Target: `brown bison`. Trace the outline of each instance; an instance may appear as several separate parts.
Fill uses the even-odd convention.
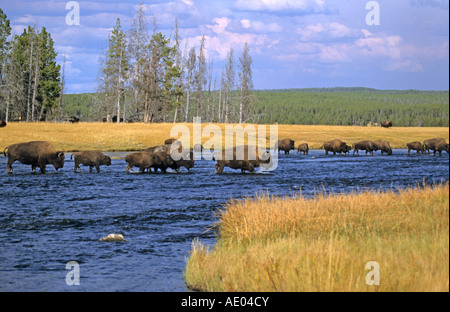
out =
[[[73,124],[73,123],[77,123],[81,120],[79,118],[75,116],[71,116],[69,119],[69,122]]]
[[[381,127],[385,128],[389,128],[393,126],[393,125],[391,121],[385,121],[381,123]]]
[[[303,144],[299,144],[297,150],[297,154],[301,154],[302,151],[305,155],[308,155],[309,149],[309,147],[307,143],[301,143]]]
[[[1,120],[0,121],[0,127],[5,127],[7,124],[5,121]]]
[[[178,140],[174,138],[170,138],[166,140],[165,140],[164,144],[167,145],[169,145],[177,141]]]
[[[289,154],[290,152],[290,150],[295,150],[295,145],[294,147],[295,142],[291,139],[287,138],[287,139],[278,140],[277,143],[279,153],[283,150],[285,154]]]
[[[434,156],[438,151],[441,156],[444,149],[448,154],[449,152],[449,145],[444,138],[433,138],[435,139],[430,139],[426,140],[423,142],[424,148],[429,154],[432,149]]]
[[[56,151],[56,150],[51,143],[43,141],[34,141],[15,144],[9,146],[4,149],[4,155],[8,156],[7,167],[7,172],[12,174],[13,170],[12,165],[14,161],[18,160],[20,163],[32,166],[32,172],[35,173],[37,165],[39,167],[41,173],[46,173],[46,164],[52,164],[56,170],[64,167],[65,154],[61,151]]]
[[[140,172],[143,173],[146,169],[150,173],[152,167],[161,166],[162,162],[161,158],[157,154],[159,153],[137,152],[126,155],[125,160],[128,164],[126,168],[128,174],[129,170],[134,171],[132,167],[138,167]]]
[[[192,152],[187,153],[189,154],[183,155],[183,157],[179,160],[175,160],[173,161],[173,165],[169,166],[170,168],[175,170],[178,172],[180,167],[184,167],[188,170],[194,167],[194,153]]]
[[[406,144],[406,145],[408,149],[408,155],[412,154],[411,153],[411,150],[416,150],[417,154],[421,153],[424,154],[425,150],[424,145],[421,143],[417,141],[413,141],[415,142],[410,142]]]
[[[373,142],[376,146],[375,152],[376,151],[381,150],[381,153],[382,155],[385,151],[388,155],[392,155],[392,149],[389,142],[387,141],[381,140],[373,141]]]
[[[328,152],[333,152],[333,155],[336,155],[336,153],[340,153],[338,154],[349,152],[351,149],[351,147],[349,146],[344,142],[338,139],[336,139],[334,140],[328,141],[323,144],[320,148],[325,150],[327,156],[328,154]]]
[[[246,170],[250,172],[254,172],[255,168],[259,167],[265,164],[267,165],[271,163],[271,158],[269,152],[264,152],[260,157],[258,150],[256,146],[251,146],[245,145],[243,146],[235,147],[224,150],[220,152],[216,152],[213,159],[217,159],[217,163],[215,164],[216,172],[220,174],[224,171],[224,167],[228,167],[234,169],[240,169],[243,174]]]
[[[109,166],[111,165],[111,158],[105,155],[99,151],[82,151],[71,155],[71,160],[74,156],[74,172],[80,171],[81,173],[81,168],[78,166],[81,164],[84,166],[89,166],[90,168],[89,172],[92,173],[93,166],[94,168],[95,166],[98,174],[100,171],[100,165],[104,165]]]
[[[155,146],[144,149],[143,152],[151,152],[149,153],[161,152],[166,153],[172,155],[174,159],[180,159],[181,157],[181,153],[183,152],[183,148],[180,141],[175,140],[173,143]],[[180,154],[176,155],[175,156],[175,152],[177,152]],[[168,141],[167,139],[166,142]]]
[[[360,141],[353,144],[353,148],[354,150],[353,154],[355,154],[355,151],[359,156],[359,150],[365,150],[367,155],[368,152],[371,155],[373,155],[373,151],[377,149],[377,147],[374,142],[367,140],[364,141]]]

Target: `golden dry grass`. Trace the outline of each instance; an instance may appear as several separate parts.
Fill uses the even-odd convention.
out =
[[[311,199],[299,196],[295,198],[273,198],[266,196],[229,203],[219,216],[217,246],[212,249],[206,247],[197,241],[193,243],[185,274],[186,284],[191,288],[203,291],[449,291],[449,188],[448,184],[420,189],[406,189],[397,193],[393,191],[381,192],[369,191],[361,194],[317,196]],[[377,261],[380,266],[380,286],[370,286],[366,284],[366,275],[370,272],[364,268],[368,261]]]
[[[80,123],[76,124],[60,123],[19,123],[11,122],[5,127],[0,129],[0,149],[2,150],[11,144],[36,140],[43,140],[51,142],[57,149],[70,152],[71,151],[96,149],[106,151],[123,151],[138,150],[148,147],[163,144],[165,139],[171,137],[170,132],[174,124],[170,123],[145,124],[141,123],[122,124],[102,123]],[[405,148],[405,143],[413,141],[422,141],[426,139],[437,137],[449,138],[449,128],[399,128],[383,129],[379,127],[316,126],[315,126],[278,125],[278,135],[280,139],[291,138],[296,141],[296,146],[306,141],[313,149],[318,148],[326,141],[339,138],[350,143],[365,139],[371,140],[382,139],[390,141],[393,148]],[[187,126],[192,137],[193,131],[193,123],[177,124],[178,125]],[[224,134],[225,124],[214,124],[219,126]],[[211,138],[210,136],[202,138],[202,144]],[[266,126],[266,137],[270,136],[269,127]],[[211,124],[203,123],[202,129]],[[267,148],[271,144],[267,140]],[[258,129],[257,125],[250,125]]]

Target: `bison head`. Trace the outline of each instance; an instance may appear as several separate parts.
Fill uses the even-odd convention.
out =
[[[173,165],[174,163],[174,161],[172,157],[168,154],[163,157],[162,162],[165,166],[169,167]]]
[[[56,152],[56,157],[53,161],[54,168],[57,170],[60,168],[63,168],[65,159],[65,155],[64,152]]]
[[[112,162],[111,164],[111,158],[109,156],[105,156],[103,160],[102,159],[102,164],[107,166],[111,166]]]

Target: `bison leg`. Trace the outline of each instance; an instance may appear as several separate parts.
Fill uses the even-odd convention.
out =
[[[219,162],[215,164],[216,172],[217,173],[221,174],[222,173],[224,169],[224,166],[221,162],[219,165]]]
[[[42,174],[46,173],[46,164],[39,164],[40,171]],[[34,169],[35,171],[35,168]]]
[[[89,167],[89,173],[92,173],[93,166],[91,164]]]
[[[8,158],[7,167],[7,172],[8,174],[12,174],[13,172],[13,171],[12,165],[13,161],[10,161]]]
[[[100,166],[98,165],[94,166],[96,167],[97,173],[100,173]]]
[[[78,168],[81,173],[81,168],[79,167],[80,163],[76,161],[74,163],[74,172],[76,173],[78,172]]]

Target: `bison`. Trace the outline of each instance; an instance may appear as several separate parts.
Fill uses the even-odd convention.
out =
[[[245,145],[243,146],[235,147],[224,150],[215,153],[214,159],[217,159],[217,163],[215,164],[216,172],[220,174],[223,172],[225,166],[234,169],[240,169],[243,174],[246,170],[252,173],[258,167],[265,164],[269,165],[271,161],[270,152],[264,152],[260,157],[258,150],[256,146],[251,146]]]
[[[185,155],[179,160],[175,160],[173,161],[173,165],[169,166],[170,168],[175,170],[178,172],[180,167],[184,167],[188,170],[194,167],[194,154],[193,152],[189,152],[189,153]]]
[[[384,128],[389,128],[393,126],[392,122],[390,121],[385,121],[381,123],[381,127]]]
[[[0,127],[5,127],[7,124],[5,121],[1,120],[0,121]]]
[[[167,153],[174,156],[176,155],[172,154],[176,151],[181,154],[183,150],[183,148],[180,141],[175,141],[172,143],[155,146],[144,149],[143,152],[148,152],[152,153],[159,152]],[[165,141],[168,142],[168,140]]]
[[[35,173],[37,165],[39,167],[41,173],[46,173],[46,164],[52,164],[56,170],[63,168],[65,157],[64,152],[56,150],[51,143],[43,141],[34,141],[30,142],[27,142],[10,145],[4,149],[4,155],[8,156],[7,167],[7,172],[12,174],[13,170],[12,165],[14,161],[18,160],[20,163],[32,166],[32,172]]]
[[[73,123],[77,123],[81,120],[79,118],[75,116],[71,116],[69,119],[69,122],[73,124]]]
[[[90,168],[89,172],[92,173],[93,166],[94,168],[95,166],[98,174],[100,171],[100,165],[104,165],[109,166],[111,165],[111,158],[105,155],[99,151],[82,151],[71,155],[71,160],[74,156],[74,172],[80,171],[81,173],[81,168],[78,166],[81,164],[84,166],[89,166]]]
[[[279,153],[283,150],[285,154],[289,154],[290,152],[290,150],[295,150],[294,144],[296,143],[291,139],[287,138],[287,139],[278,140],[277,142],[278,148]]]
[[[425,150],[424,145],[421,143],[417,141],[413,141],[415,142],[410,142],[406,144],[406,145],[408,149],[408,155],[412,154],[411,153],[411,150],[416,150],[417,154],[421,153],[424,154]]]
[[[333,155],[336,155],[336,153],[340,153],[338,154],[349,152],[351,149],[351,147],[349,146],[344,142],[338,139],[333,140],[329,141],[328,141],[323,144],[320,148],[323,148],[325,151],[327,156],[328,154],[328,152],[333,152]]]
[[[376,151],[381,150],[381,154],[383,154],[385,151],[388,155],[392,155],[392,149],[389,142],[384,140],[378,140],[373,142],[376,146],[375,152]]]
[[[438,151],[441,156],[444,149],[448,154],[449,152],[449,145],[444,138],[433,138],[435,139],[430,139],[426,140],[423,142],[424,148],[429,154],[432,149],[434,156]]]
[[[163,152],[156,152],[153,154],[160,158],[160,162],[159,162],[150,168],[154,168],[155,173],[158,169],[162,169],[160,170],[165,173],[168,167],[169,168],[176,168],[177,166],[175,162],[171,156],[167,153]]]
[[[371,155],[373,155],[373,151],[377,149],[377,147],[374,142],[367,140],[364,141],[360,141],[353,144],[353,148],[354,150],[353,154],[355,154],[355,151],[359,156],[359,150],[365,150],[367,155],[368,152]]]
[[[177,141],[178,140],[174,138],[170,138],[166,140],[165,140],[164,144],[167,145],[169,145]]]
[[[162,162],[159,156],[153,153],[143,152],[137,152],[126,155],[125,160],[128,164],[126,168],[128,174],[129,170],[133,171],[132,167],[139,167],[139,171],[142,173],[147,169],[149,173],[151,172],[150,168],[153,167],[162,165]]]
[[[302,151],[305,155],[308,155],[309,149],[309,147],[307,143],[301,143],[303,144],[299,144],[297,150],[297,154],[301,154]]]

